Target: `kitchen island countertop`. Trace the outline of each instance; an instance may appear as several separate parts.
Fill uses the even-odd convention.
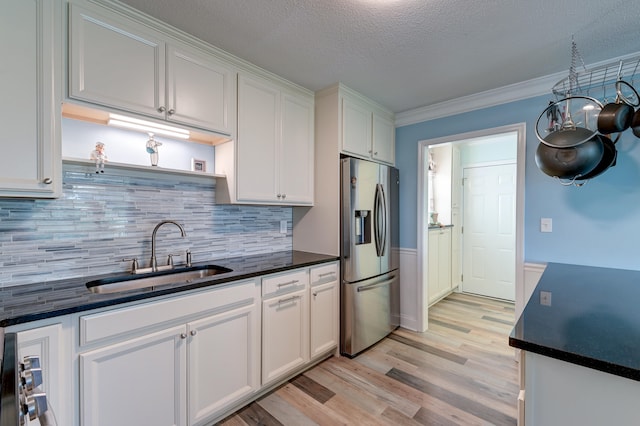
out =
[[[509,344],[514,347],[634,380],[640,381],[640,271],[549,263],[509,338]]]
[[[87,289],[86,283],[91,280],[127,275],[122,272],[112,274],[68,279],[4,288],[0,288],[0,327],[2,327],[94,309],[192,290],[259,276],[338,260],[338,256],[334,256],[298,251],[284,251],[194,263],[194,267],[200,264],[215,264],[229,268],[233,271],[190,283],[168,284],[151,288],[132,290],[108,294],[93,293]]]

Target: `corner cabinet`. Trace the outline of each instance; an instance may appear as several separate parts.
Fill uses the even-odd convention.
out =
[[[235,201],[239,203],[258,204],[313,205],[314,197],[314,100],[311,94],[296,91],[263,78],[241,73],[238,77],[238,128],[235,155],[235,172],[236,192]]]
[[[89,10],[72,3],[70,7],[69,42],[69,97],[78,100],[216,132],[231,135],[235,129],[235,71],[231,65],[206,52],[169,38],[161,33],[121,15],[107,11]]]
[[[0,197],[54,198],[60,195],[62,188],[60,109],[62,80],[61,76],[62,38],[62,3],[57,0],[1,0],[2,12],[0,16],[0,35],[3,41],[0,51],[4,59],[0,69],[0,92],[2,96],[0,111],[3,121],[0,139]]]

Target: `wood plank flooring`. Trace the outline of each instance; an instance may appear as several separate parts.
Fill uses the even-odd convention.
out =
[[[508,337],[514,321],[514,304],[462,294],[454,293],[429,309],[429,331],[422,333],[399,329],[373,347],[353,359],[345,357],[332,357],[297,377],[221,422],[225,426],[269,425],[515,425],[518,388],[518,368],[514,356],[514,349],[508,346]]]

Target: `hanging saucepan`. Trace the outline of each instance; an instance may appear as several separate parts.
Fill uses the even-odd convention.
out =
[[[560,148],[551,147],[543,143],[539,144],[536,152],[535,161],[541,171],[550,176],[562,179],[568,179],[575,180],[592,173],[602,160],[605,151],[604,144],[598,134],[587,141],[577,146],[572,147]]]
[[[604,152],[601,160],[595,168],[590,172],[577,178],[576,180],[586,180],[591,179],[603,173],[611,167],[615,166],[617,158],[617,150],[615,144],[609,137],[602,135],[596,136],[603,142]]]
[[[543,144],[553,148],[566,148],[578,146],[592,139],[598,132],[596,118],[602,110],[602,105],[597,99],[584,96],[571,96],[549,104],[550,105],[539,115],[535,129],[536,135]],[[549,124],[544,124],[547,119]]]
[[[630,127],[633,118],[634,112],[633,106],[626,102],[630,98],[623,94],[623,89],[632,90],[635,95],[635,99],[638,99],[637,93],[631,85],[619,79],[616,83],[616,90],[617,94],[615,102],[606,104],[599,113],[597,121],[598,131],[603,134],[617,133],[625,130]]]
[[[633,133],[636,137],[640,138],[640,109],[638,109],[634,114],[632,120],[630,127],[631,127]]]

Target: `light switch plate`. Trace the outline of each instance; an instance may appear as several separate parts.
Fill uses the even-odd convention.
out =
[[[285,220],[281,220],[280,223],[280,233],[282,234],[286,234],[287,232],[287,221]]]
[[[552,219],[550,218],[541,218],[540,223],[540,232],[547,233],[551,233],[552,231]]]
[[[552,293],[548,291],[540,291],[540,304],[546,306],[551,306]]]

